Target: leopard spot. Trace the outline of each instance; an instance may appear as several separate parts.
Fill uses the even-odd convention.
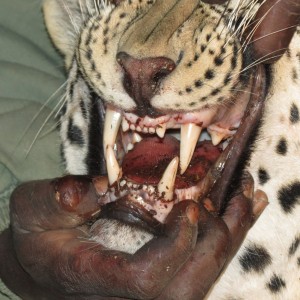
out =
[[[278,199],[281,206],[285,213],[291,213],[297,203],[299,202],[300,198],[300,181],[296,181],[291,184],[282,187],[278,192]]]
[[[246,249],[243,255],[239,257],[239,261],[242,267],[242,268],[245,272],[249,272],[253,271],[259,273],[263,272],[265,268],[271,264],[272,260],[272,259],[268,251],[262,246],[256,244],[252,244],[252,245],[246,247]]]

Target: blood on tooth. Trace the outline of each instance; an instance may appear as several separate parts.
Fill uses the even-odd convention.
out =
[[[107,146],[112,146],[112,148],[115,144],[116,139],[120,126],[122,117],[120,112],[118,112],[108,108],[106,111],[104,126],[103,141],[104,153],[106,153]]]
[[[173,198],[175,183],[176,176],[179,163],[179,158],[175,157],[169,164],[164,173],[162,177],[162,178],[158,184],[158,189],[159,195],[165,199],[166,200],[172,200]]]

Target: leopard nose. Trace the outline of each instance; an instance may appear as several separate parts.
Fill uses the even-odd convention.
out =
[[[148,116],[153,118],[161,115],[151,104],[151,100],[154,95],[161,80],[170,74],[175,69],[176,65],[171,59],[164,57],[157,57],[138,59],[131,56],[124,52],[119,52],[117,55],[117,60],[124,70],[124,75],[123,84],[126,91],[133,99],[137,105],[135,113],[141,117]]]

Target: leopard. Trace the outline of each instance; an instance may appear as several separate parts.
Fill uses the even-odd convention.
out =
[[[211,139],[214,146],[225,142],[233,136],[240,122],[248,100],[239,96],[245,91],[246,96],[251,94],[250,85],[258,63],[251,54],[251,42],[244,37],[252,34],[247,31],[261,3],[254,0],[232,0],[224,4],[211,4],[196,0],[127,0],[119,1],[65,0],[44,0],[43,7],[46,27],[55,46],[63,54],[68,75],[65,104],[60,112],[61,153],[67,174],[94,175],[108,174],[110,184],[137,188],[136,184],[124,179],[117,154],[118,146],[115,140],[119,130],[130,133],[131,139],[124,149],[129,153],[147,136],[162,138],[173,129],[180,131],[180,155],[170,166],[184,173],[190,162],[190,157],[200,136]],[[263,114],[249,150],[249,156],[244,167],[253,177],[255,188],[264,191],[268,197],[268,206],[249,232],[236,255],[205,298],[211,300],[274,299],[294,300],[300,298],[300,169],[300,28],[297,29],[287,51],[278,61],[267,68],[267,89]],[[126,224],[115,237],[115,222],[104,218],[103,227],[107,227],[106,238],[98,242],[119,250],[134,253],[139,245],[150,240],[154,236],[136,228],[129,230]],[[187,138],[189,129],[193,134]]]

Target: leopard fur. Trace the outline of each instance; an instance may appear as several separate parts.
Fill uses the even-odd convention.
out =
[[[225,6],[204,4],[200,1],[150,1],[126,0],[116,7],[103,1],[45,0],[44,5],[46,24],[55,44],[64,55],[69,74],[66,105],[61,114],[62,151],[67,171],[73,174],[100,174],[103,161],[98,160],[103,155],[100,143],[102,128],[99,122],[105,113],[101,100],[127,111],[133,110],[136,104],[126,92],[122,84],[123,71],[116,59],[117,51],[123,51],[139,58],[165,56],[177,62],[177,69],[164,79],[151,103],[154,107],[164,111],[182,111],[187,112],[207,108],[216,104],[223,105],[230,94],[232,99],[244,86],[249,74],[241,70],[247,70],[251,73],[251,63],[241,53],[242,43],[237,20],[247,23],[255,13],[259,5],[251,1],[231,1],[224,14]],[[250,161],[246,167],[253,176],[256,189],[261,189],[268,195],[269,205],[251,230],[236,256],[207,296],[209,300],[274,299],[294,300],[300,298],[300,193],[300,37],[299,29],[295,34],[288,50],[280,60],[269,68],[269,87],[263,119],[251,151]],[[156,27],[150,28],[152,23],[147,17],[161,20]],[[155,5],[158,10],[153,14]],[[167,5],[174,5],[171,10]],[[150,22],[144,27],[143,22]]]

